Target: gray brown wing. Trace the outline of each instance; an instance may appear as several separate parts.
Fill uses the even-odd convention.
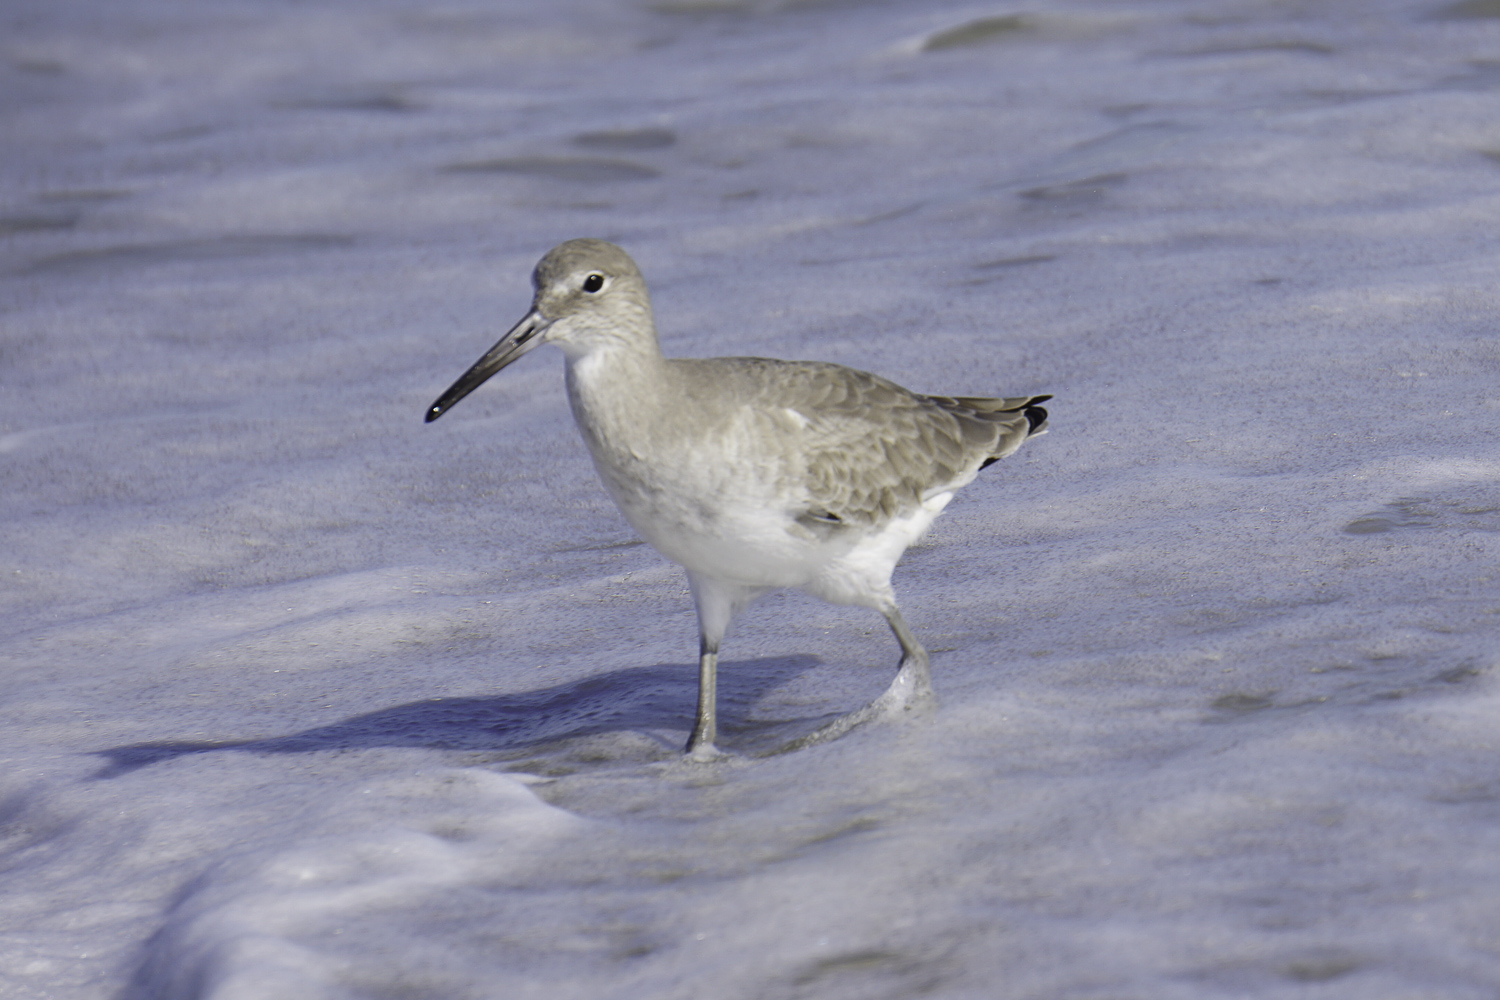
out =
[[[931,401],[956,413],[963,413],[974,419],[993,423],[1000,431],[996,444],[980,464],[981,469],[1014,452],[1026,439],[1046,432],[1047,412],[1040,404],[1051,399],[1051,394],[1034,396],[995,398],[971,397],[927,397]]]
[[[806,511],[798,519],[825,524],[877,524],[915,507],[933,493],[965,485],[983,465],[1014,451],[1029,434],[1039,431],[1046,413],[1034,404],[1045,397],[1002,399],[930,397],[911,392],[879,376],[831,364],[750,359],[719,359],[752,385],[755,408],[761,412],[794,411],[807,422],[802,428],[780,431],[789,437],[784,476],[805,495]]]

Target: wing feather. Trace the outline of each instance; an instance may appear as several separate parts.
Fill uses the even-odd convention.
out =
[[[983,466],[1014,451],[1030,434],[1042,432],[1046,414],[1037,404],[1050,396],[996,398],[923,396],[878,376],[832,364],[751,358],[722,358],[705,361],[678,361],[690,368],[713,366],[702,374],[718,387],[721,405],[748,408],[757,433],[775,438],[776,468],[763,470],[778,480],[779,493],[795,497],[791,514],[801,522],[832,526],[879,524],[917,507],[929,496],[966,485]],[[802,420],[772,419],[768,414],[798,413]]]

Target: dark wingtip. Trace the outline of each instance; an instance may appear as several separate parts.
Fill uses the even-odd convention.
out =
[[[1048,416],[1048,411],[1040,406],[1030,405],[1024,409],[1024,415],[1028,422],[1028,435],[1035,432],[1046,420]]]
[[[425,416],[424,423],[430,423],[442,416],[446,409],[439,404],[434,404],[428,410]]]

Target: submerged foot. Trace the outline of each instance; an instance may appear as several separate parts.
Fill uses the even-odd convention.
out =
[[[684,759],[699,762],[709,762],[726,759],[730,755],[718,749],[713,742],[703,741],[705,742],[691,743],[684,749]]]
[[[769,752],[766,756],[778,755],[831,741],[868,722],[884,718],[894,719],[910,713],[929,710],[936,706],[936,696],[931,684],[930,671],[926,654],[904,657],[896,678],[881,696],[862,708],[837,718],[817,729]]]
[[[871,704],[871,708],[880,707],[888,714],[894,715],[924,707],[935,705],[936,697],[931,681],[930,666],[924,649],[917,653],[903,658],[899,671],[886,691]]]

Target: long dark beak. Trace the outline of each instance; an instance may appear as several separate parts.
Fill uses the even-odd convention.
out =
[[[442,394],[426,413],[425,422],[434,421],[489,378],[542,342],[539,336],[552,324],[534,308]]]

